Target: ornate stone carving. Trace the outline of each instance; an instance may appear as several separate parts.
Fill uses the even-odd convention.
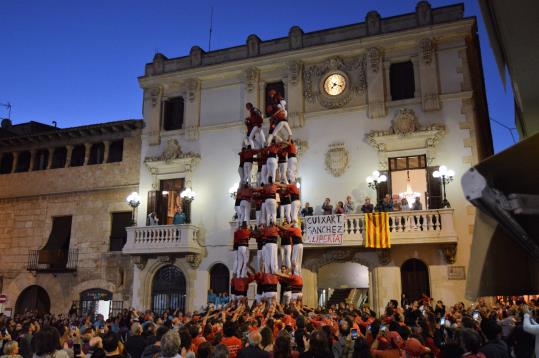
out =
[[[176,139],[169,139],[165,147],[160,155],[156,156],[150,156],[145,158],[145,162],[159,161],[163,161],[167,162],[175,159],[194,158],[200,158],[199,154],[191,152],[184,153],[182,150],[180,145]]]
[[[168,58],[164,55],[160,53],[156,53],[154,56],[153,61],[153,75],[155,75],[160,74],[164,72],[164,64],[167,59]]]
[[[290,61],[287,63],[288,71],[288,84],[295,86],[299,83],[299,79],[301,78],[302,65],[302,61]]]
[[[259,49],[260,39],[257,35],[253,34],[252,34],[248,36],[247,41],[247,52],[249,57],[255,56],[259,55],[260,50]]]
[[[198,269],[199,266],[201,262],[201,256],[196,254],[188,254],[190,255],[186,255],[186,260],[193,269]]]
[[[390,249],[378,249],[377,252],[378,259],[380,264],[386,266],[384,265],[388,265],[391,261],[391,258]]]
[[[202,58],[203,50],[198,46],[193,46],[190,51],[191,65],[192,66],[200,66],[202,63]]]
[[[251,93],[257,88],[259,76],[259,72],[258,68],[254,67],[249,67],[251,68],[246,69],[245,74],[246,87],[248,92]]]
[[[432,11],[430,3],[427,1],[419,1],[416,6],[416,16],[418,25],[422,26],[426,25],[430,25],[432,22]]]
[[[329,150],[326,152],[325,159],[325,167],[328,172],[335,177],[339,177],[343,175],[346,170],[349,166],[349,154],[344,145],[344,143],[336,143],[329,146]]]
[[[200,81],[196,79],[187,79],[185,83],[184,94],[187,99],[192,103],[196,100],[199,90]]]
[[[147,258],[144,256],[133,256],[133,262],[139,270],[144,270],[145,267],[147,262]]]
[[[456,244],[449,244],[441,247],[442,254],[443,254],[447,264],[454,264],[456,259],[455,256],[456,256],[457,248]]]
[[[289,45],[291,49],[298,49],[303,47],[303,30],[298,26],[292,26],[289,31]]]
[[[167,255],[160,255],[162,256],[157,256],[157,261],[161,263],[172,263],[174,259],[171,256]]]
[[[381,52],[378,48],[374,47],[372,47],[367,50],[367,56],[369,69],[374,73],[378,73],[379,69],[380,69],[381,57]]]
[[[159,103],[159,99],[161,95],[161,88],[159,87],[154,87],[156,88],[151,88],[149,91],[149,93],[151,100],[152,107],[154,107]]]
[[[419,128],[419,123],[416,116],[414,110],[406,108],[401,108],[392,121],[392,125],[391,130],[394,134],[405,135],[416,132]]]
[[[422,102],[422,106],[424,111],[430,111],[439,110],[440,108],[440,104],[439,95],[436,93],[427,93],[423,95]]]
[[[420,55],[421,60],[424,64],[429,65],[432,63],[434,54],[435,46],[435,45],[432,39],[428,38],[424,38],[419,41],[419,45],[421,56]]]
[[[304,86],[304,97],[307,102],[314,103],[317,101],[323,106],[330,109],[342,107],[351,101],[353,94],[358,95],[365,92],[367,85],[365,67],[366,60],[364,56],[353,58],[342,58],[337,56],[327,59],[324,63],[305,67],[303,72]],[[343,93],[337,96],[333,96],[327,95],[323,89],[323,83],[327,75],[336,72],[342,74],[347,80],[347,87]]]
[[[185,133],[187,140],[193,141],[194,140],[198,139],[199,135],[199,127],[197,126],[189,126],[185,128]]]
[[[304,114],[301,112],[288,112],[288,120],[290,124],[291,127],[294,128],[303,127],[304,125]]]
[[[379,34],[381,31],[381,21],[380,14],[376,11],[369,11],[366,16],[365,20],[367,27],[367,33],[368,35],[372,35]]]

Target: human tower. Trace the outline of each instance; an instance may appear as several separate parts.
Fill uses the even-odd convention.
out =
[[[278,301],[277,290],[279,283],[285,305],[291,301],[301,300],[303,284],[301,274],[301,268],[303,252],[302,233],[299,223],[298,217],[301,206],[299,186],[297,182],[297,150],[287,118],[286,102],[280,93],[272,89],[269,93],[270,102],[265,109],[269,117],[269,131],[266,139],[263,129],[264,119],[260,110],[250,103],[245,104],[249,116],[245,119],[246,135],[242,142],[238,171],[240,178],[240,184],[236,194],[235,208],[237,219],[237,228],[234,234],[234,243],[233,247],[234,259],[233,277],[231,281],[232,294],[235,299],[246,298],[249,283],[253,281],[257,283],[257,300]],[[249,272],[248,267],[250,258],[249,239],[255,239],[257,244],[256,273]],[[256,225],[250,226],[252,204],[256,210]],[[253,163],[256,163],[256,175],[253,175]],[[286,134],[285,138],[281,137],[282,131]],[[278,220],[277,215],[278,209],[280,214]]]

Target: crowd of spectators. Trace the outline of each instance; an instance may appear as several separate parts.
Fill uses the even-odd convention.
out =
[[[352,214],[358,212],[367,213],[376,212],[374,211],[383,212],[402,211],[423,210],[423,205],[421,202],[421,197],[415,197],[413,202],[410,204],[406,198],[401,198],[397,195],[391,196],[390,194],[386,194],[377,204],[372,204],[370,197],[365,197],[363,205],[360,206],[358,211],[356,211],[356,206],[353,201],[351,196],[347,196],[346,201],[338,201],[335,208],[332,206],[330,198],[326,198],[321,206],[321,214],[325,215],[338,214]],[[304,217],[314,215],[314,210],[307,201],[300,214]]]
[[[313,309],[300,304],[291,304],[285,307],[278,304],[254,303],[250,308],[245,301],[233,301],[221,307],[210,304],[205,311],[183,314],[178,310],[157,315],[149,311],[127,310],[105,321],[101,315],[90,314],[79,318],[74,311],[64,315],[40,315],[30,312],[11,318],[0,316],[0,325],[4,358],[57,358],[90,357],[137,358],[178,357],[199,358],[212,357],[221,358],[272,357],[276,358],[301,357],[331,358],[378,357],[478,357],[482,358],[513,357],[536,357],[539,352],[539,326],[533,319],[538,317],[537,301],[531,299],[528,304],[521,299],[489,305],[483,300],[466,308],[462,302],[448,308],[440,301],[435,302],[428,298],[410,303],[404,296],[400,304],[394,299],[388,303],[383,314],[378,316],[366,305],[360,308],[342,304],[330,307]]]

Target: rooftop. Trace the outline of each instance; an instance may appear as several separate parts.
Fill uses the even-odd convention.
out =
[[[180,71],[196,67],[213,65],[292,50],[294,50],[372,36],[457,21],[463,19],[464,7],[462,3],[442,7],[434,8],[426,1],[419,1],[414,12],[391,17],[381,18],[379,13],[371,10],[365,17],[365,22],[305,33],[299,26],[293,26],[289,31],[288,36],[264,41],[254,34],[249,35],[244,45],[206,52],[198,46],[192,46],[189,55],[170,59],[158,52],[153,58],[153,62],[146,64],[144,76],[151,76],[169,72]]]

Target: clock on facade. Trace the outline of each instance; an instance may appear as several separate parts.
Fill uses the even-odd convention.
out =
[[[331,96],[335,96],[339,95],[344,92],[347,84],[346,79],[342,74],[337,73],[333,73],[326,77],[323,84],[324,90],[327,94]]]

